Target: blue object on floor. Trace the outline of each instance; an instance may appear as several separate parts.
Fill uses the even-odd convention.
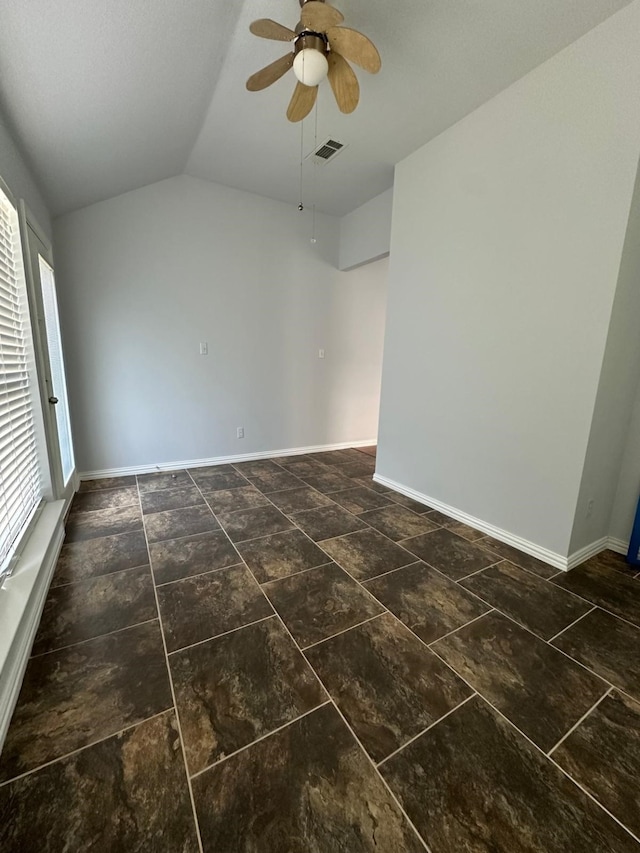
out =
[[[639,499],[633,527],[627,555],[626,559],[628,563],[635,565],[640,565],[640,499]]]

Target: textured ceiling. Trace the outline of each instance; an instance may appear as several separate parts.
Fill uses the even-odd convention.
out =
[[[288,44],[258,39],[247,32],[251,19],[268,16],[292,27],[299,18],[298,0],[153,0],[113,0],[104,4],[74,0],[3,0],[0,33],[0,104],[42,185],[54,213],[62,213],[182,172],[289,202],[298,202],[301,128],[286,121],[285,111],[294,83],[292,71],[266,91],[248,94],[243,85],[249,74],[286,52]],[[351,117],[339,114],[327,83],[321,85],[317,112],[318,142],[330,135],[350,145],[333,163],[316,168],[304,166],[305,201],[328,213],[345,214],[392,185],[394,164],[629,2],[625,0],[409,0],[401,4],[376,0],[335,0],[345,15],[345,24],[367,33],[380,49],[384,67],[377,77],[358,71],[362,103]],[[316,119],[313,113],[304,123],[304,153],[313,147]]]

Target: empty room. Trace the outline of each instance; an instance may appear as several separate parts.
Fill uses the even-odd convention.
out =
[[[2,0],[0,4],[0,852],[12,853],[640,853],[640,87],[640,0],[447,0],[393,4],[372,0],[238,0],[87,3]]]

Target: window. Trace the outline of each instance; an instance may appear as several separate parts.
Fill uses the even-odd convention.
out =
[[[34,376],[33,351],[17,211],[0,186],[0,578],[7,572],[22,535],[35,513],[41,501],[40,469],[33,410]]]

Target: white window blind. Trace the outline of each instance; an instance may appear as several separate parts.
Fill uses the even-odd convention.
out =
[[[26,287],[23,272],[17,211],[0,187],[0,577],[6,572],[21,536],[39,505],[41,497],[39,462],[33,414],[32,377],[32,352]]]

